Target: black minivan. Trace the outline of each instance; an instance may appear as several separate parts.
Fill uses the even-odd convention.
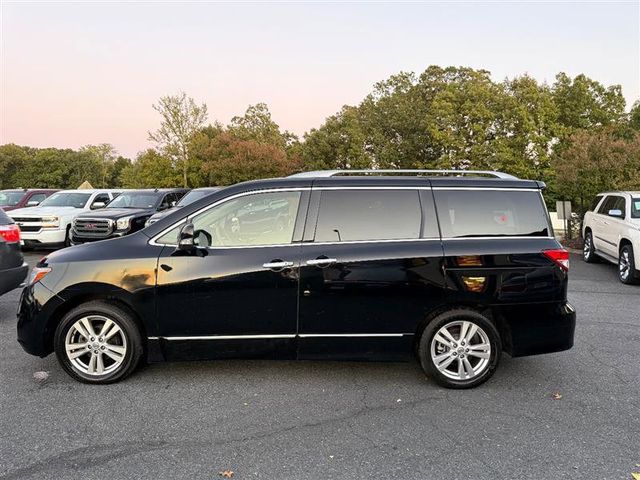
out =
[[[513,357],[561,351],[573,347],[575,311],[567,301],[568,254],[555,239],[541,192],[545,184],[494,172],[384,171],[313,171],[286,178],[247,182],[228,187],[182,208],[131,236],[59,250],[40,261],[23,293],[18,316],[18,339],[27,352],[43,357],[55,351],[61,365],[73,378],[90,383],[110,383],[128,376],[144,358],[149,361],[189,359],[258,358],[371,360],[401,361],[417,357],[428,376],[445,387],[468,388],[486,381],[496,369],[503,350]]]

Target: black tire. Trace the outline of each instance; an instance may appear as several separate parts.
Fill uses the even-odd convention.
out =
[[[589,230],[585,235],[584,241],[583,254],[583,260],[587,263],[598,263],[598,258],[595,252],[592,233]]]
[[[421,336],[418,348],[418,356],[422,367],[426,375],[443,387],[454,389],[463,389],[476,387],[489,379],[494,373],[499,363],[502,347],[500,336],[496,328],[491,321],[481,314],[475,311],[467,309],[455,309],[443,313],[434,318],[427,326]],[[437,368],[431,356],[431,345],[435,335],[444,326],[457,321],[467,321],[479,327],[488,337],[490,348],[489,359],[483,370],[475,376],[467,380],[457,380],[448,377]]]
[[[636,274],[636,268],[633,249],[632,245],[626,244],[620,248],[618,267],[619,280],[624,284],[631,285],[635,285],[639,283]],[[623,262],[627,262],[627,269],[623,271]]]
[[[129,312],[117,305],[101,301],[91,301],[78,306],[66,314],[56,329],[54,337],[54,349],[59,362],[65,371],[73,378],[84,383],[101,384],[113,383],[123,379],[132,373],[138,365],[143,355],[143,348],[142,339],[139,328]],[[126,349],[123,359],[117,369],[102,375],[93,375],[85,373],[74,365],[67,355],[65,345],[66,336],[72,326],[81,318],[93,315],[108,318],[119,327],[126,340]],[[88,353],[90,359],[92,353]]]

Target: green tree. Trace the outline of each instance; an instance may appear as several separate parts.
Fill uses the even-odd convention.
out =
[[[164,154],[173,161],[174,166],[181,168],[183,177],[183,186],[187,188],[191,155],[189,150],[189,146],[193,136],[204,127],[208,116],[206,104],[197,105],[192,98],[182,92],[178,95],[162,97],[154,108],[162,117],[160,128],[154,132],[149,132],[149,140],[153,141]]]
[[[259,104],[249,106],[243,116],[236,116],[231,119],[231,122],[227,129],[229,133],[242,140],[251,140],[260,143],[268,144],[285,149],[298,140],[297,137],[289,132],[281,132],[279,126],[272,119],[268,106],[264,103],[257,103]]]
[[[178,186],[181,182],[181,171],[175,167],[173,160],[153,149],[148,149],[138,155],[135,161],[124,167],[120,175],[120,183],[122,187],[129,188],[165,188]]]
[[[81,147],[80,152],[90,154],[101,166],[101,177],[99,183],[92,185],[97,188],[104,188],[108,187],[112,169],[117,157],[117,153],[115,149],[111,144],[104,143],[97,145],[88,145]]]
[[[84,180],[88,181],[93,185],[99,185],[102,177],[102,165],[96,157],[87,152],[81,152],[68,149],[45,148],[36,150],[33,155],[14,176],[16,184],[26,187],[35,188],[77,188]]]
[[[601,191],[624,189],[637,189],[640,184],[640,133],[636,133],[631,139],[622,137],[614,127],[591,132],[582,130],[571,135],[568,139],[567,146],[558,157],[554,166],[556,171],[556,183],[555,187],[560,197],[570,200],[574,203],[576,210],[583,211],[594,196]]]
[[[7,144],[0,146],[0,189],[13,188],[21,186],[17,181],[16,176],[19,171],[24,168],[30,157],[32,150],[27,147],[23,147],[13,144]]]
[[[566,74],[562,72],[556,76],[556,80],[553,86],[553,96],[559,112],[559,122],[565,127],[573,131],[577,129],[587,129],[605,126],[621,121],[624,115],[625,103],[620,84],[606,87],[600,83],[581,74],[572,79]]]
[[[304,142],[301,146],[300,151],[306,169],[310,170],[323,169],[364,169],[373,167],[373,157],[366,152],[366,137],[359,116],[357,108],[353,107],[345,107],[341,112],[327,119],[324,125],[318,129],[312,129],[305,137]]]

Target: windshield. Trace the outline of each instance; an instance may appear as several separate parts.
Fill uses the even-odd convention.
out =
[[[49,206],[58,207],[65,207],[84,208],[91,195],[90,193],[64,192],[55,193],[43,201],[39,206],[46,207],[44,206],[51,207]]]
[[[635,197],[633,198],[632,199],[632,205],[631,214],[632,218],[640,218],[640,197]]]
[[[0,206],[14,206],[18,204],[24,195],[24,192],[0,192]]]
[[[130,192],[121,194],[108,205],[107,208],[154,208],[156,205],[161,194],[150,192]]]
[[[192,190],[184,196],[177,202],[176,206],[181,207],[188,205],[206,196],[215,192],[215,190]]]

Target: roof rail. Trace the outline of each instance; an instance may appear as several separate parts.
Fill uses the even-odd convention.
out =
[[[330,177],[343,175],[362,174],[384,175],[393,174],[407,174],[424,175],[428,176],[432,175],[449,176],[488,176],[503,179],[518,179],[515,176],[501,172],[495,171],[473,170],[457,170],[409,169],[356,169],[352,170],[325,170],[304,172],[290,175],[290,177],[302,178],[325,177]]]

